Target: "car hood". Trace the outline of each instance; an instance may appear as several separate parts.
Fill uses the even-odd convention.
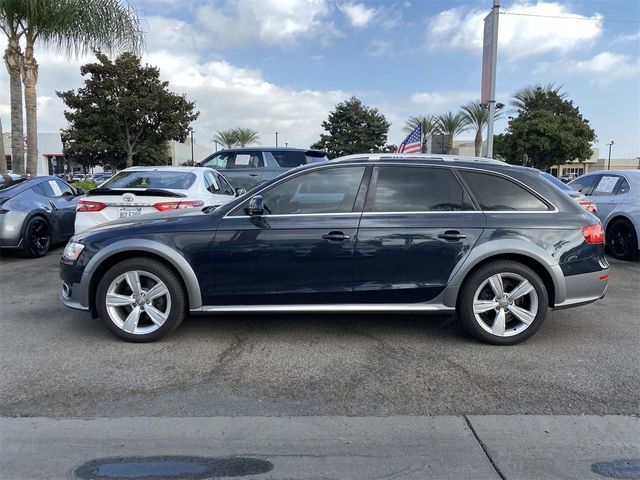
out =
[[[200,208],[189,208],[162,212],[152,213],[129,218],[117,220],[105,223],[89,229],[73,237],[73,241],[80,241],[87,237],[98,233],[132,229],[142,226],[149,227],[161,228],[163,224],[169,226],[169,228],[179,228],[177,224],[187,223],[196,217],[210,217],[215,215],[215,211],[208,213],[204,213]]]

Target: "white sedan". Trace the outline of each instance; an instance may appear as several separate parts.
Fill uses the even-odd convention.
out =
[[[132,217],[155,212],[186,208],[201,208],[209,206],[219,206],[225,204],[244,192],[235,190],[221,174],[211,168],[199,167],[176,167],[155,166],[151,167],[130,167],[121,171],[99,187],[88,192],[86,197],[80,200],[77,205],[75,223],[75,234],[79,233],[93,227],[110,221]]]

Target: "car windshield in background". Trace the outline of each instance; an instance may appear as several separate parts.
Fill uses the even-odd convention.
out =
[[[564,191],[572,192],[574,190],[573,189],[554,176],[548,173],[544,172],[539,172],[540,176],[552,184]]]
[[[103,184],[101,188],[109,188],[113,189],[122,188],[144,188],[167,189],[173,189],[184,190],[190,188],[196,180],[196,175],[192,173],[188,172],[156,171],[148,171],[124,171],[119,173],[111,179]]]
[[[27,180],[29,179],[25,178],[20,178],[12,180],[8,182],[6,182],[0,175],[0,190],[5,191],[2,193],[7,193],[14,187],[18,185]]]

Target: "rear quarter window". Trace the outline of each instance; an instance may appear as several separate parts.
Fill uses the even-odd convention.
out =
[[[482,209],[486,211],[547,211],[551,208],[535,195],[523,187],[508,179],[497,175],[485,173],[466,171],[460,171],[459,173],[468,185],[479,204]]]
[[[267,155],[271,155],[276,162],[280,167],[287,168],[294,168],[306,164],[306,158],[304,152],[300,151],[275,151],[273,152],[267,152],[266,151]]]

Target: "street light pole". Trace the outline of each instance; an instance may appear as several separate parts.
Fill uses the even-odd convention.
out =
[[[278,133],[276,130],[275,135],[275,146],[278,147]]]
[[[609,148],[608,159],[608,166],[607,170],[610,170],[611,154],[611,150],[612,146],[614,143],[613,139],[609,144],[607,144]]]
[[[491,77],[489,101],[489,115],[487,129],[487,157],[492,159],[493,155],[494,131],[494,126],[496,107],[496,67],[497,59],[498,37],[499,12],[500,6],[500,0],[493,0],[493,6],[492,10],[493,20],[493,35],[491,49],[492,54],[491,71]]]
[[[191,138],[191,162],[194,163],[194,139],[193,137],[194,131],[192,128],[190,132]]]

